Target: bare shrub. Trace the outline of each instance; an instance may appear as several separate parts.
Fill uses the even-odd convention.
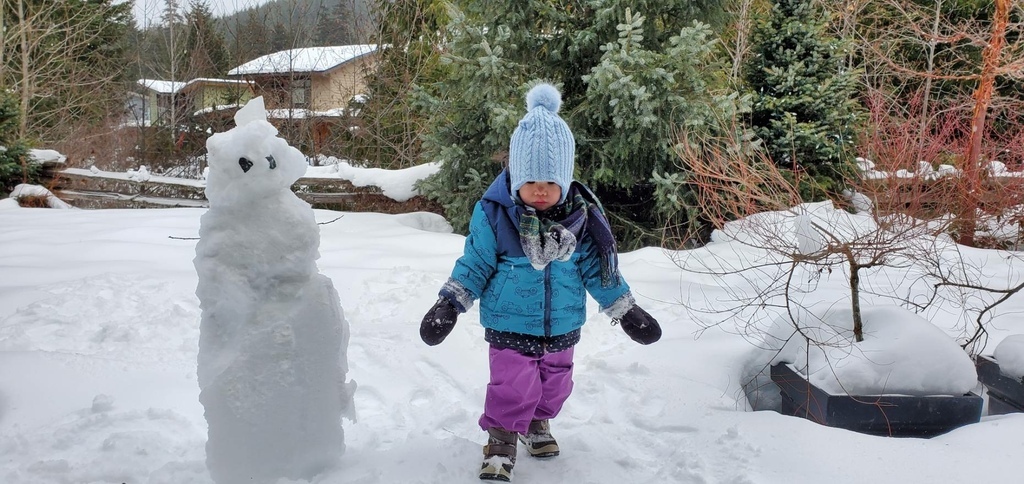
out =
[[[42,195],[33,195],[29,196],[22,196],[17,199],[19,206],[27,208],[49,208],[49,197]]]

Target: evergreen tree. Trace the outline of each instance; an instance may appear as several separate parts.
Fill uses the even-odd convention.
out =
[[[207,0],[191,0],[189,10],[184,19],[186,31],[184,43],[184,50],[190,54],[183,58],[179,71],[186,74],[182,79],[204,77],[219,77],[225,75],[229,69],[230,62],[223,36],[217,28]]]
[[[271,32],[267,25],[265,18],[261,18],[259,11],[255,8],[251,8],[243,14],[243,20],[238,26],[238,31],[233,44],[232,52],[237,64],[244,63],[274,51],[271,42]]]
[[[682,170],[673,149],[679,126],[708,126],[716,114],[716,103],[737,101],[718,99],[712,93],[722,68],[714,59],[711,29],[694,18],[714,18],[714,4],[703,11],[695,9],[696,1],[608,1],[597,3],[535,0],[502,4],[469,1],[450,29],[449,51],[444,58],[451,70],[446,77],[424,87],[421,104],[433,117],[424,144],[424,159],[444,161],[439,173],[422,184],[425,194],[445,205],[446,215],[458,231],[466,228],[473,204],[503,165],[510,135],[525,111],[523,96],[536,80],[550,81],[561,87],[563,99],[561,114],[573,130],[577,143],[577,178],[592,186],[608,208],[624,248],[656,243],[666,210],[654,204],[654,176]]]
[[[274,22],[274,24],[270,32],[269,46],[270,50],[266,53],[278,52],[291,49],[296,47],[293,34],[290,28],[282,21]]]
[[[15,89],[21,117],[18,128],[19,138],[33,137],[48,142],[58,142],[72,127],[102,119],[123,103],[123,81],[127,35],[131,24],[131,3],[116,3],[112,0],[70,0],[59,2],[35,0],[2,1],[3,27],[0,31],[1,43],[0,89]]]
[[[185,80],[187,76],[184,72],[184,66],[187,52],[183,49],[185,24],[185,17],[179,0],[165,0],[165,5],[161,16],[163,39],[161,65],[159,79],[175,81]]]
[[[357,160],[365,160],[370,166],[395,169],[413,166],[419,162],[421,137],[428,126],[428,116],[414,107],[414,85],[445,77],[440,64],[439,43],[448,19],[444,0],[376,0],[372,7],[376,18],[380,18],[379,29],[373,40],[378,46],[377,68],[366,74],[367,99],[351,107],[359,113],[355,120],[356,128],[342,132],[341,156]]]
[[[819,199],[826,194],[814,191],[814,185],[832,192],[850,172],[862,110],[857,101],[857,73],[848,69],[845,64],[847,46],[844,42],[829,35],[825,18],[816,8],[812,0],[776,0],[767,20],[756,28],[753,36],[754,52],[745,68],[745,80],[754,97],[750,123],[755,134],[762,140],[771,159],[782,168],[790,169],[800,185],[802,194],[810,200]],[[803,177],[810,177],[815,183],[805,185]]]
[[[0,89],[0,196],[6,196],[18,183],[31,183],[37,175],[38,166],[27,162],[27,146],[17,138],[19,113],[17,99],[8,91]]]
[[[346,0],[342,0],[329,9],[322,4],[318,13],[313,45],[318,46],[330,46],[347,45],[357,43],[353,25],[354,19]]]
[[[160,23],[141,32],[141,43],[138,47],[137,59],[141,78],[165,80],[170,81],[183,81],[188,80],[187,65],[188,53],[184,47],[185,39],[187,35],[185,24],[185,16],[179,0],[166,0],[160,16]]]

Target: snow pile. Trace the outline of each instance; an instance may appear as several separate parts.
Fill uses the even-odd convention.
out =
[[[810,310],[800,309],[795,312],[795,324],[785,317],[780,317],[769,331],[769,341],[784,342],[772,363],[785,362],[793,364],[798,371],[809,375],[810,382],[832,394],[875,395],[882,393],[919,396],[938,395],[964,395],[977,385],[977,374],[973,362],[952,338],[933,324],[910,311],[896,306],[873,306],[862,309],[864,341],[853,343],[852,310],[827,303]]]
[[[74,207],[61,200],[46,188],[38,185],[22,184],[18,184],[14,189],[10,195],[10,199],[15,200],[26,197],[35,197],[46,198],[49,208],[66,209],[72,209]]]
[[[1019,379],[1024,378],[1024,334],[1019,334],[1006,337],[1003,341],[998,344],[993,354],[999,365],[1001,372],[1014,378]]]
[[[403,169],[393,170],[374,168],[363,168],[354,166],[348,162],[332,157],[327,157],[320,160],[322,167],[308,167],[306,177],[340,178],[347,180],[357,187],[375,186],[379,187],[384,195],[398,202],[405,202],[420,193],[414,187],[417,182],[433,175],[439,171],[441,164],[436,162],[426,163]]]
[[[138,170],[127,170],[127,174],[130,180],[138,182],[146,182],[151,180],[151,174],[146,165],[141,165]]]
[[[711,236],[712,242],[725,243],[734,241],[760,248],[772,248],[785,250],[806,255],[822,249],[826,246],[825,236],[821,233],[818,227],[827,231],[828,238],[840,241],[852,241],[878,230],[877,224],[869,214],[853,214],[837,209],[831,201],[825,201],[802,204],[787,210],[758,213],[743,219],[727,222],[721,230],[715,230]]]
[[[67,157],[55,150],[49,149],[29,149],[29,155],[32,160],[39,163],[65,163]]]
[[[916,170],[899,169],[894,173],[877,170],[876,165],[872,160],[858,156],[855,161],[863,179],[886,179],[892,176],[903,179],[920,178],[930,181],[949,176],[960,175],[960,170],[953,165],[945,164],[940,164],[935,169],[930,162],[919,159]],[[1010,170],[1004,163],[997,160],[993,160],[979,165],[990,177],[1020,177],[1024,172]]]
[[[272,483],[281,478],[310,479],[334,466],[346,448],[340,418],[351,411],[354,385],[346,385],[348,329],[333,282],[317,270],[320,231],[310,206],[294,195],[289,188],[305,171],[304,155],[281,139],[266,117],[261,98],[254,99],[235,115],[236,128],[208,138],[210,169],[206,193],[212,207],[202,218],[194,262],[199,278],[197,292],[202,310],[197,375],[208,428],[207,467],[217,483]]]

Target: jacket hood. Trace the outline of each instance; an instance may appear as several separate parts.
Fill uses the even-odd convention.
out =
[[[510,187],[510,178],[508,170],[504,169],[495,179],[483,195],[482,199],[497,203],[502,206],[507,208],[515,206],[516,202],[513,198]]]

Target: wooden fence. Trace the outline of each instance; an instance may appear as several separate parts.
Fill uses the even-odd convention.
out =
[[[89,209],[126,208],[208,207],[203,185],[200,181],[153,176],[146,181],[134,180],[124,173],[94,173],[84,169],[57,169],[47,166],[44,172],[44,184],[59,198],[76,207]],[[384,195],[379,187],[356,187],[346,180],[335,178],[301,178],[291,188],[297,196],[317,208],[345,211],[395,213],[426,211],[443,214],[441,206],[421,196],[416,196],[404,202],[397,201]]]

